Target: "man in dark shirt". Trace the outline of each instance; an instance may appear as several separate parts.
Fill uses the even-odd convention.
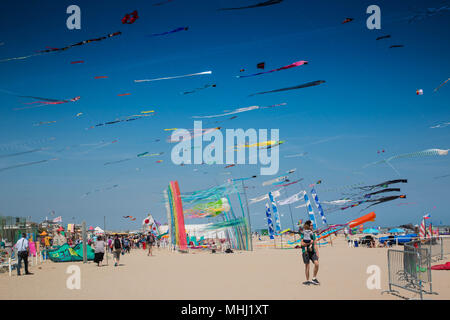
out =
[[[301,236],[301,242],[302,254],[303,260],[305,264],[305,269],[306,281],[302,284],[308,285],[312,284],[316,285],[320,284],[316,277],[319,269],[319,260],[318,262],[319,257],[316,242],[316,236],[312,230],[312,224],[309,220],[304,223],[304,229],[300,236]],[[309,273],[310,265],[311,260],[314,264],[313,278],[309,282],[310,271]]]

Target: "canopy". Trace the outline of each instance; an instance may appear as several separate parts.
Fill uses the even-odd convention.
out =
[[[374,228],[371,228],[363,230],[363,233],[372,234],[377,234],[380,232],[376,229]]]
[[[94,230],[94,229],[91,225],[88,230],[90,231]]]
[[[405,230],[401,228],[394,228],[388,231],[390,233],[405,233]]]

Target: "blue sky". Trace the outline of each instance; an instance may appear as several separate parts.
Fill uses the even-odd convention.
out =
[[[218,8],[250,5],[263,0],[228,1],[176,0],[160,6],[151,6],[159,1],[5,1],[0,6],[0,59],[27,55],[48,47],[59,47],[120,31],[123,35],[60,52],[0,63],[0,167],[54,158],[60,160],[0,172],[0,214],[30,217],[40,221],[53,210],[67,223],[86,221],[90,225],[103,225],[103,216],[107,218],[107,228],[136,229],[140,223],[127,221],[121,216],[132,215],[140,222],[150,211],[158,221],[166,222],[166,215],[161,192],[171,180],[178,180],[182,192],[204,189],[222,183],[229,177],[239,178],[259,173],[258,165],[242,165],[225,171],[224,166],[174,166],[170,160],[171,144],[165,142],[168,135],[164,128],[192,128],[195,115],[219,114],[226,110],[255,105],[266,106],[284,102],[287,106],[238,114],[237,119],[221,124],[225,128],[280,128],[280,139],[287,142],[280,147],[280,173],[297,167],[296,177],[304,178],[304,184],[285,188],[289,196],[321,178],[317,191],[320,201],[337,200],[342,194],[324,190],[356,183],[374,184],[399,177],[389,166],[379,165],[363,169],[364,164],[383,159],[376,151],[384,149],[386,157],[433,148],[449,149],[450,127],[430,129],[433,125],[449,121],[450,85],[444,86],[436,94],[432,90],[450,76],[450,12],[446,11],[409,24],[408,19],[414,12],[443,6],[445,1],[309,1],[287,0],[269,7],[219,12]],[[392,163],[409,183],[400,186],[407,199],[374,206],[378,221],[368,225],[379,226],[418,223],[425,213],[431,213],[434,223],[450,224],[448,215],[450,178],[434,179],[450,173],[449,156],[398,160]],[[14,111],[33,100],[6,94],[4,90],[21,95],[65,99],[81,96],[78,102]],[[299,60],[308,60],[308,65],[257,77],[236,79],[240,69],[245,68],[247,74],[257,72],[256,64],[265,60],[266,69],[277,68]],[[95,124],[138,113],[143,110],[155,110],[155,116],[137,121],[85,130]],[[248,97],[252,93],[292,86],[316,80],[326,80],[325,84],[312,88]],[[74,3],[81,7],[81,30],[68,30],[66,8]],[[366,8],[375,3],[381,8],[381,30],[368,30]],[[329,223],[343,223],[361,215],[359,207],[328,214]],[[134,79],[146,79],[202,72],[211,69],[212,75],[135,84]],[[272,177],[259,177],[248,183],[248,198],[259,196],[276,188],[262,187],[262,182]],[[264,203],[250,205],[252,227],[265,227]],[[108,166],[103,163],[124,159],[147,151],[152,153],[165,152],[161,158],[140,158]],[[137,9],[140,17],[133,25],[122,25],[121,17]],[[148,36],[189,25],[189,30],[160,37]],[[6,158],[1,156],[46,146],[44,151]],[[282,206],[282,226],[291,227],[289,209]],[[180,93],[213,83],[218,85],[187,96]],[[293,209],[294,220],[307,218],[306,208]],[[88,192],[116,185],[120,187],[82,197]],[[93,145],[118,139],[117,143],[95,149]],[[285,158],[285,155],[308,152],[304,158]],[[32,126],[40,121],[58,121],[48,126]],[[392,38],[376,41],[377,36],[391,34]],[[403,48],[388,49],[391,44],[404,44]],[[347,16],[355,19],[350,23],[340,24]],[[416,89],[424,89],[424,96],[416,96]],[[70,64],[78,60],[84,60],[84,64]],[[109,76],[95,81],[94,76]],[[44,143],[50,136],[56,139]],[[124,92],[132,95],[119,97]]]

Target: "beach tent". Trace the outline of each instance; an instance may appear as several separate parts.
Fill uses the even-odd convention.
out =
[[[363,233],[370,234],[377,234],[380,232],[376,229],[374,228],[371,228],[363,230]]]
[[[51,261],[56,262],[64,262],[83,261],[83,251],[82,244],[79,244],[72,248],[66,243],[53,250],[48,250],[47,253]],[[91,246],[87,246],[87,260],[94,260],[95,253]]]
[[[405,230],[401,228],[394,228],[390,230],[389,229],[388,233],[405,233]]]
[[[94,231],[94,229],[91,225],[88,229],[90,231]]]
[[[98,226],[94,229],[94,233],[97,235],[106,233],[103,231],[105,230],[103,230],[99,227]]]

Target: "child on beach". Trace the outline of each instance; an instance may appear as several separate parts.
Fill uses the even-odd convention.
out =
[[[305,264],[305,269],[306,281],[302,284],[308,285],[312,284],[316,285],[320,284],[316,277],[318,272],[319,266],[318,258],[319,259],[317,247],[315,243],[316,241],[316,237],[312,230],[312,224],[309,220],[305,222],[303,232],[300,234],[301,238],[301,242],[302,254],[303,260]],[[310,261],[313,261],[314,265],[313,277],[311,281],[309,281],[309,277],[310,273],[309,271],[310,267]]]

